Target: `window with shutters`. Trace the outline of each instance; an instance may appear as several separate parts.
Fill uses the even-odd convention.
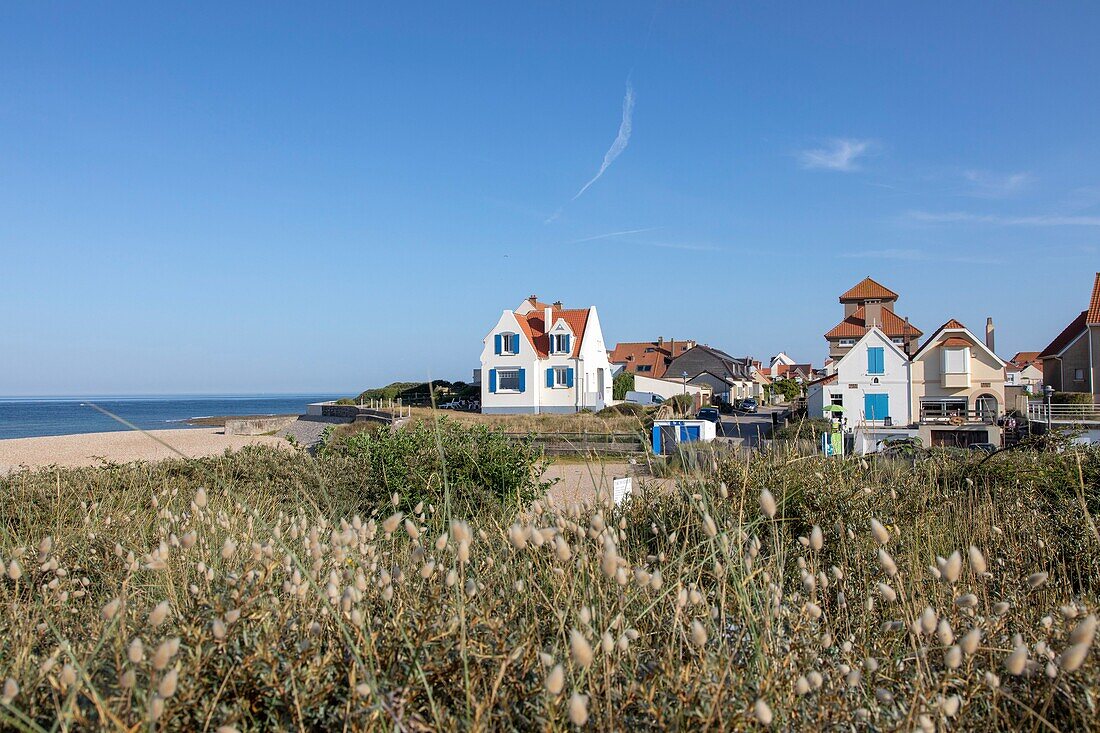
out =
[[[563,388],[568,386],[569,367],[553,367],[553,388]]]
[[[560,354],[564,354],[570,352],[570,338],[569,334],[553,334],[551,337],[551,353]]]
[[[969,348],[945,348],[943,351],[943,368],[945,373],[950,374],[967,374],[969,371]]]
[[[496,353],[500,355],[514,355],[518,354],[519,341],[517,333],[504,333],[496,335]]]
[[[519,391],[520,387],[519,376],[519,369],[497,369],[497,391]]]
[[[867,368],[868,374],[884,374],[884,347],[869,347],[867,350],[867,359],[868,363]]]

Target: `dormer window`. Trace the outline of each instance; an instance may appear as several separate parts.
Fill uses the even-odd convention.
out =
[[[514,355],[518,354],[519,342],[518,334],[512,333],[504,333],[495,335],[495,355]]]
[[[943,369],[945,374],[969,374],[970,349],[966,347],[951,347],[943,349]]]
[[[571,348],[571,339],[569,334],[552,334],[550,338],[551,340],[551,353],[556,354],[566,354],[570,353]]]

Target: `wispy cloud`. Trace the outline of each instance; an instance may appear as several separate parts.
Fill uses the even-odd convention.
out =
[[[913,262],[926,261],[979,264],[993,264],[1000,261],[995,259],[966,256],[951,255],[939,253],[931,253],[920,249],[904,248],[885,248],[857,251],[848,251],[840,253],[841,257],[851,259],[877,259]]]
[[[612,240],[627,237],[626,241],[619,242],[619,246],[642,247],[651,247],[687,251],[721,251],[721,248],[714,245],[697,243],[661,240],[636,239],[633,235],[660,230],[664,227],[653,227],[612,232],[590,236],[570,241],[568,244],[578,244],[604,240]]]
[[[920,210],[907,212],[906,216],[910,219],[919,222],[937,224],[966,223],[1000,226],[1048,227],[1071,226],[1083,226],[1087,227],[1100,226],[1100,216],[1060,215],[1044,215],[1010,216],[979,214],[958,211],[946,212],[929,212]]]
[[[1006,174],[999,174],[986,171],[972,169],[963,171],[962,176],[970,184],[970,188],[967,192],[968,195],[984,198],[1003,198],[1013,195],[1026,187],[1031,181],[1031,175],[1026,172],[1018,172]]]
[[[622,117],[617,136],[606,153],[598,171],[574,196],[571,201],[575,200],[580,196],[601,177],[614,161],[627,148],[632,132],[632,116],[635,100],[635,94],[631,83],[628,79],[622,106]]]
[[[844,138],[830,140],[828,146],[800,151],[798,156],[802,166],[808,169],[822,169],[847,172],[859,170],[858,160],[870,152],[873,147],[874,141]]]
[[[571,198],[570,203],[578,198],[601,177],[615,160],[628,146],[632,132],[632,117],[635,101],[635,93],[631,82],[628,78],[626,85],[626,90],[622,105],[622,116],[618,132],[610,147],[606,152],[600,167],[596,174],[582,186],[580,190]],[[562,206],[543,222],[550,223],[560,216],[565,206]]]
[[[586,237],[572,241],[571,244],[576,244],[593,241],[612,238],[616,238],[629,235],[654,231],[661,229],[661,227],[645,228],[612,232]]]

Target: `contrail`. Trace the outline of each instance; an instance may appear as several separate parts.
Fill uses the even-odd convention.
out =
[[[598,180],[620,154],[627,148],[632,130],[632,115],[635,98],[634,90],[628,78],[623,104],[622,118],[617,135],[611,146],[605,155],[599,170],[594,177],[585,184],[570,201],[574,201],[579,197],[592,185]]]
[[[616,237],[639,233],[655,231],[661,229],[661,227],[652,227],[648,228],[620,231],[591,236],[571,241],[570,244],[576,244]]]

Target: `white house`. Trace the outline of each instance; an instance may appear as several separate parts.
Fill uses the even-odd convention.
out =
[[[481,404],[483,413],[498,414],[555,412],[560,413],[576,412],[585,409],[600,410],[612,401],[612,382],[611,367],[596,308],[565,309],[560,302],[549,305],[539,302],[536,296],[530,296],[514,310],[505,310],[484,340],[481,358]]]
[[[825,405],[843,406],[842,416],[849,427],[866,427],[905,426],[911,424],[910,362],[904,351],[877,326],[872,326],[835,364],[835,373],[811,383],[807,390],[807,406],[809,414],[814,417],[825,417]]]

